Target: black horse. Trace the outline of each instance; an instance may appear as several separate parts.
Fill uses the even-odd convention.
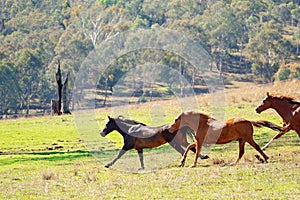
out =
[[[184,150],[181,146],[187,147],[189,144],[187,140],[186,134],[182,133],[180,130],[176,132],[172,133],[169,132],[170,125],[165,125],[157,127],[150,127],[142,123],[133,120],[125,119],[120,117],[114,118],[108,116],[109,120],[105,126],[105,128],[101,131],[100,135],[104,137],[111,132],[115,130],[119,132],[123,136],[124,144],[121,150],[116,158],[109,163],[104,166],[108,168],[111,166],[129,150],[132,149],[137,149],[141,165],[140,169],[144,169],[143,154],[143,148],[153,148],[168,143],[177,151],[183,156]],[[201,159],[205,159],[209,157],[200,155]],[[193,150],[191,151],[195,152],[195,148],[190,150]]]

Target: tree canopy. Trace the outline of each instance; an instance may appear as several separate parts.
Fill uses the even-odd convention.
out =
[[[58,59],[61,63],[63,76],[70,74],[69,81],[71,86],[82,63],[90,53],[100,44],[113,38],[122,32],[137,30],[141,28],[153,29],[158,27],[182,32],[192,39],[201,43],[214,60],[221,76],[225,78],[224,73],[254,74],[256,78],[252,81],[264,83],[274,81],[280,73],[281,80],[288,78],[293,74],[293,78],[297,78],[298,73],[287,73],[286,66],[299,66],[300,54],[299,46],[300,42],[300,1],[294,0],[250,0],[243,1],[235,0],[166,0],[162,1],[154,0],[133,1],[110,0],[83,1],[67,0],[49,1],[3,0],[0,4],[0,99],[0,116],[9,115],[29,114],[29,110],[35,108],[42,113],[49,112],[51,99],[56,98],[55,79],[56,64]],[[157,52],[149,50],[145,50],[141,52],[132,52],[126,57],[118,58],[115,63],[110,63],[106,71],[99,79],[98,86],[112,91],[114,86],[126,71],[135,66],[155,60],[159,64],[168,65],[184,74],[194,84],[201,84],[201,75],[188,69],[188,62],[175,55],[165,52]],[[138,39],[140,35],[136,35],[132,40]]]

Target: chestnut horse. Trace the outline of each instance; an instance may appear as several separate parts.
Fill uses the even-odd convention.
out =
[[[268,156],[262,151],[257,143],[253,139],[253,125],[258,127],[265,126],[274,130],[281,130],[281,127],[267,121],[252,121],[246,120],[242,118],[233,118],[228,120],[224,122],[219,122],[205,114],[197,112],[183,112],[176,118],[174,122],[169,129],[170,132],[175,132],[181,127],[188,126],[195,131],[196,135],[196,141],[188,146],[182,158],[180,166],[184,166],[186,157],[189,149],[196,146],[196,155],[194,161],[193,167],[195,167],[197,162],[198,156],[199,153],[203,144],[223,144],[228,143],[234,140],[239,140],[239,154],[238,158],[234,164],[237,164],[242,157],[244,153],[244,148],[246,141],[253,147],[264,157],[264,161],[267,162]]]
[[[286,133],[291,130],[295,130],[300,138],[300,103],[295,101],[294,98],[285,96],[277,96],[271,95],[267,92],[267,97],[263,99],[262,103],[256,109],[256,113],[260,113],[270,108],[274,109],[281,117],[283,121],[283,130],[273,137],[262,149],[264,150],[275,140],[279,138]]]
[[[169,133],[168,129],[171,125],[165,125],[157,127],[150,127],[142,123],[127,119],[123,119],[119,117],[116,118],[108,117],[109,120],[105,126],[105,128],[99,134],[104,137],[108,134],[115,130],[119,132],[123,136],[124,144],[121,150],[115,159],[114,159],[109,163],[104,166],[108,168],[111,166],[129,150],[133,149],[137,150],[139,157],[141,165],[140,169],[144,169],[143,154],[143,148],[152,148],[157,147],[166,143],[170,143],[171,146],[182,155],[185,151],[181,146],[187,147],[189,144],[187,140],[186,134],[184,134],[180,131],[173,133]],[[201,156],[200,154],[202,160],[208,158],[208,156]],[[192,151],[196,152],[195,147]]]

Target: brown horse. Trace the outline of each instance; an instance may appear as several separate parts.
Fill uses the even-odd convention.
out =
[[[203,144],[223,144],[228,143],[234,140],[239,140],[239,154],[238,158],[234,164],[237,164],[242,157],[244,153],[244,148],[246,141],[259,152],[264,158],[265,162],[267,162],[268,158],[258,145],[253,139],[253,125],[258,127],[265,126],[272,129],[277,130],[281,130],[281,127],[267,121],[252,121],[246,120],[242,118],[233,118],[228,120],[224,122],[219,122],[205,114],[197,112],[183,112],[176,118],[174,122],[169,129],[170,132],[174,132],[180,129],[181,127],[188,126],[195,131],[196,135],[196,141],[188,146],[182,158],[180,166],[184,166],[186,157],[189,149],[196,146],[196,155],[194,161],[193,167],[196,166],[198,155],[200,151]]]
[[[115,159],[114,159],[109,163],[104,166],[108,168],[111,166],[129,150],[133,149],[137,150],[139,157],[141,165],[140,169],[144,169],[143,154],[143,148],[153,148],[168,143],[177,151],[182,155],[185,151],[181,146],[187,147],[189,144],[187,140],[186,134],[184,134],[180,131],[172,133],[169,132],[168,129],[171,125],[165,125],[157,127],[150,127],[142,123],[132,120],[119,117],[116,118],[108,117],[109,120],[105,126],[105,128],[99,134],[104,137],[108,134],[115,130],[119,132],[123,136],[124,144],[121,150]],[[200,155],[202,160],[208,158],[208,156],[204,156]],[[192,151],[196,152],[195,147]]]
[[[295,101],[294,98],[285,96],[277,96],[271,95],[267,92],[267,97],[262,101],[261,105],[259,105],[256,109],[256,113],[260,113],[267,109],[272,108],[280,115],[283,121],[283,130],[273,137],[262,149],[264,150],[275,140],[279,138],[286,133],[291,130],[295,130],[300,138],[300,103]]]

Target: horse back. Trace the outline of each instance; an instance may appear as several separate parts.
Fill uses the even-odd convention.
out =
[[[250,121],[247,120],[243,118],[233,118],[226,121],[226,125],[224,126],[219,134],[219,137],[216,143],[217,144],[223,144],[228,143],[234,140],[239,140],[237,139],[252,137],[253,135],[253,127]]]

